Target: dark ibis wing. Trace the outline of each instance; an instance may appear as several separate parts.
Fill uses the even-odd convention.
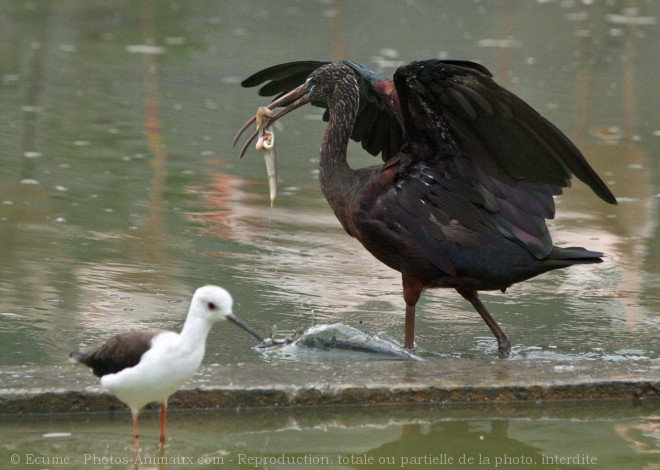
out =
[[[582,154],[566,135],[517,96],[495,83],[483,67],[458,61],[427,60],[413,63],[399,68],[395,73],[394,82],[398,93],[407,132],[413,133],[410,140],[425,140],[428,146],[439,140],[449,142],[458,150],[463,150],[478,164],[478,160],[484,153],[510,176],[515,179],[567,188],[573,173],[590,187],[599,197],[609,203],[616,204],[616,199],[601,179],[590,166]],[[448,131],[444,136],[440,135],[443,131]]]
[[[121,334],[114,337],[104,344],[97,348],[93,348],[85,351],[72,352],[69,356],[93,369],[94,375],[101,377],[105,375],[119,372],[125,368],[132,367],[138,364],[143,354],[150,349],[152,339],[159,334],[165,332],[165,330],[148,330],[144,331],[137,331]]]
[[[451,276],[457,275],[457,268],[452,256],[457,246],[472,248],[480,246],[489,213],[482,209],[488,202],[479,191],[463,180],[447,178],[446,174],[448,160],[443,159],[431,160],[424,162],[416,161],[403,153],[388,163],[396,169],[392,184],[381,184],[378,178],[373,178],[372,186],[384,188],[384,191],[372,190],[368,184],[361,193],[358,208],[370,215],[354,217],[359,230],[368,233],[379,231],[378,224],[383,224],[390,230],[406,241],[403,246],[413,244],[440,270]],[[381,179],[388,180],[387,165]],[[413,264],[418,262],[409,256],[403,256],[412,259]]]
[[[277,95],[276,98],[294,89],[304,83],[307,78],[314,70],[323,65],[330,63],[329,61],[298,61],[275,65],[259,71],[253,74],[241,82],[241,86],[248,88],[258,86],[265,82],[269,82],[260,88],[258,94],[261,96],[270,96]]]
[[[454,245],[473,246],[480,244],[486,228],[495,229],[502,235],[519,243],[539,259],[548,256],[553,247],[545,220],[554,216],[554,195],[561,193],[561,188],[569,185],[572,173],[577,175],[591,186],[602,199],[614,203],[614,197],[577,149],[564,134],[516,96],[495,84],[483,68],[470,63],[432,60],[414,63],[397,69],[394,78],[407,138],[396,180],[392,188],[381,196],[374,208],[387,207],[377,218],[401,232],[406,232],[433,263],[445,272],[452,274],[454,269],[443,250]]]
[[[373,155],[382,154],[383,161],[387,161],[400,150],[403,139],[403,130],[398,102],[393,82],[362,65],[347,61],[342,62],[353,69],[358,79],[360,90],[359,109],[351,138],[360,143],[364,149]],[[276,65],[257,72],[244,80],[241,84],[244,87],[253,87],[266,83],[259,90],[260,96],[280,96],[304,83],[309,74],[317,68],[330,63],[329,61],[298,61]],[[314,102],[313,105],[326,108],[325,103]],[[328,120],[327,110],[322,119]]]
[[[368,203],[359,207],[372,215],[364,220],[379,221],[414,245],[439,269],[452,277],[470,264],[484,262],[479,257],[479,250],[471,250],[488,245],[486,252],[503,248],[506,244],[499,244],[498,237],[516,242],[538,259],[543,259],[552,252],[553,245],[542,211],[550,212],[554,207],[552,195],[546,191],[550,189],[533,184],[521,186],[502,172],[501,183],[496,180],[486,180],[487,175],[475,175],[469,159],[438,157],[420,161],[401,153],[401,162],[392,185],[371,202],[364,192],[362,200]],[[485,188],[493,184],[495,194]],[[464,255],[469,252],[474,253],[470,259]]]

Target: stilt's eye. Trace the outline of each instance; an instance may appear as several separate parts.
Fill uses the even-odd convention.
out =
[[[208,309],[211,310],[215,310],[216,308],[216,304],[212,302],[208,302],[207,305]]]

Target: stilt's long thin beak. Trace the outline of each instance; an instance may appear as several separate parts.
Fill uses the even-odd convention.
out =
[[[280,111],[269,118],[267,123],[264,128],[271,125],[283,116],[296,109],[312,101],[306,96],[308,92],[308,88],[307,84],[303,84],[269,104],[267,107],[272,110],[281,106],[286,106]],[[254,116],[244,124],[238,131],[233,140],[233,146],[235,146],[242,135],[246,130],[256,122],[256,116]],[[257,130],[250,135],[247,141],[241,149],[240,156],[242,158],[246,152],[249,146],[257,136],[259,131]]]
[[[242,328],[256,338],[261,342],[263,342],[264,338],[246,324],[231,313],[224,318],[227,320]]]

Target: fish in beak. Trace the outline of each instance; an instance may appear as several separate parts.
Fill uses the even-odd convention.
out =
[[[271,208],[273,206],[277,190],[277,172],[275,146],[275,136],[267,119],[273,116],[273,111],[266,107],[261,107],[257,109],[256,118],[256,123],[257,131],[260,133],[259,138],[255,146],[258,151],[262,151],[264,156],[267,171]]]
[[[275,110],[276,108],[284,106],[284,108],[278,112],[266,117],[264,122],[265,112],[262,112],[260,126],[251,134],[246,142],[241,149],[240,154],[240,159],[244,156],[249,146],[257,137],[261,130],[272,126],[272,124],[288,113],[312,101],[308,96],[310,90],[306,82],[298,87],[282,96],[269,104],[266,108],[271,111]],[[257,115],[255,115],[240,128],[233,140],[233,146],[236,146],[238,141],[245,131],[257,121]]]

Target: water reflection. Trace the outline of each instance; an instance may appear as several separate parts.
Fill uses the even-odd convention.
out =
[[[237,85],[241,78],[266,65],[304,58],[350,57],[390,75],[400,62],[433,57],[474,59],[490,67],[499,79],[572,136],[620,199],[619,208],[605,207],[579,182],[558,199],[558,216],[551,226],[557,244],[581,245],[608,253],[605,264],[553,273],[485,299],[517,344],[513,357],[576,358],[602,360],[658,356],[656,341],[660,306],[658,240],[658,127],[654,97],[659,8],[655,2],[446,2],[382,2],[378,8],[359,2],[283,2],[279,9],[257,1],[184,3],[149,0],[124,4],[21,2],[0,5],[0,312],[0,364],[61,364],[70,350],[132,327],[179,328],[194,287],[210,282],[227,286],[237,299],[237,313],[264,333],[274,324],[282,335],[321,324],[343,323],[373,336],[381,332],[400,340],[404,313],[398,274],[381,265],[342,231],[319,191],[315,170],[322,125],[315,112],[288,120],[278,136],[282,194],[271,212],[261,157],[238,159],[230,144],[234,129],[262,100]],[[439,357],[492,357],[495,353],[492,340],[476,314],[453,292],[438,291],[426,293],[420,305],[418,344],[422,353]],[[223,343],[211,336],[208,350],[209,362],[263,361],[258,353],[246,354],[246,344]],[[375,162],[356,146],[348,150],[353,167]],[[399,34],[374,26],[393,24]]]
[[[139,457],[140,468],[154,468],[163,456],[170,464],[164,468],[189,468],[191,458],[194,464],[222,464],[228,468],[284,468],[288,467],[345,469],[418,467],[423,468],[458,468],[497,467],[527,468],[531,467],[653,469],[657,458],[658,446],[657,435],[658,417],[649,409],[626,406],[562,406],[513,409],[481,408],[442,409],[434,408],[326,408],[313,411],[301,410],[218,412],[207,414],[171,413],[170,435],[164,452],[160,454],[158,448],[158,418],[156,413],[144,415],[143,444]],[[127,412],[112,417],[96,416],[74,419],[0,420],[0,460],[8,462],[13,458],[34,458],[69,459],[73,466],[80,467],[91,464],[111,466],[110,458],[116,459],[115,466],[124,468],[131,463],[132,441],[126,431],[130,426]]]

